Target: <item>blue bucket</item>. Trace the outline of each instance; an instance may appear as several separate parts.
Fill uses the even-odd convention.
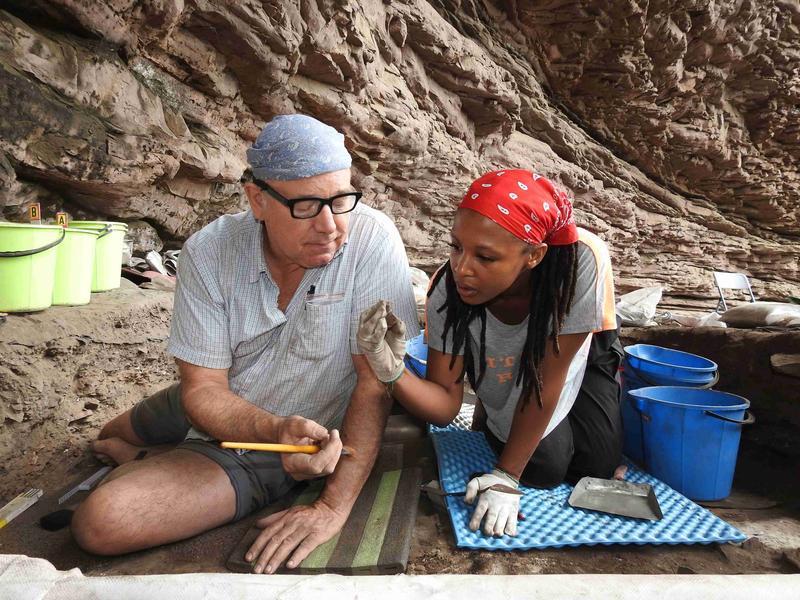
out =
[[[624,348],[626,362],[641,379],[653,385],[662,385],[666,386],[683,385],[694,387],[707,384],[713,380],[718,369],[718,365],[712,361],[703,357],[689,353],[646,344],[637,344]]]
[[[701,356],[651,345],[637,344],[625,348],[622,376],[622,400],[621,410],[624,433],[623,453],[631,460],[644,466],[644,457],[642,433],[642,420],[639,412],[634,409],[630,391],[649,386],[680,386],[698,388],[710,388],[717,383],[717,364]]]
[[[668,386],[640,388],[629,392],[634,408],[640,415],[642,426],[643,465],[646,470],[692,500],[711,501],[723,499],[730,494],[737,458],[742,426],[754,423],[755,419],[748,410],[750,404],[748,400],[737,395],[706,389]]]
[[[406,342],[406,352],[405,363],[408,369],[422,379],[426,378],[428,347],[424,339],[425,331]]]

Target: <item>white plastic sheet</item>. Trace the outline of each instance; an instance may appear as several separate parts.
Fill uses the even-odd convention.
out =
[[[656,313],[656,308],[662,297],[663,289],[661,286],[652,286],[650,287],[642,288],[626,294],[620,297],[616,305],[616,312],[622,321],[622,325],[629,326],[648,326],[657,325],[653,318]]]
[[[756,598],[800,598],[800,575],[522,575],[439,575],[353,576],[323,575],[301,576],[281,575],[213,574],[207,573],[167,575],[86,577],[77,569],[59,571],[47,561],[18,555],[0,555],[0,600],[73,600],[77,599],[116,600],[206,600],[215,599],[236,600],[375,599],[384,600],[418,598],[429,600],[495,598],[566,600],[581,599],[647,600],[687,599],[720,600],[752,600]]]

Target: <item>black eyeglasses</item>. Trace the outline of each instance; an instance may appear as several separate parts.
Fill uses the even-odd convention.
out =
[[[318,215],[324,206],[328,206],[333,214],[341,214],[351,212],[356,206],[362,196],[362,192],[350,192],[338,194],[326,199],[315,197],[304,197],[292,199],[287,199],[264,181],[254,180],[256,185],[268,193],[282,204],[288,207],[293,218],[300,219],[312,218]]]

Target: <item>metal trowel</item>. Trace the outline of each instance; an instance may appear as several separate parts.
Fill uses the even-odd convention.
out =
[[[637,484],[619,480],[584,477],[577,483],[568,500],[569,505],[573,507],[603,512],[616,515],[651,520],[660,520],[663,516],[658,500],[651,485],[647,484]]]

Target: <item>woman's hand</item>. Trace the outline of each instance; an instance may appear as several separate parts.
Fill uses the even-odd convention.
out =
[[[521,493],[518,489],[518,482],[498,468],[489,473],[474,478],[468,483],[465,496],[465,502],[470,505],[477,499],[477,503],[468,527],[473,531],[477,531],[483,521],[483,532],[487,535],[500,537],[505,533],[510,536],[516,536],[517,530],[517,523]]]
[[[357,335],[358,348],[363,352],[377,378],[384,383],[391,383],[398,379],[403,372],[405,367],[403,361],[405,354],[405,336],[406,330],[404,322],[394,315],[386,301],[381,300],[361,313]]]

